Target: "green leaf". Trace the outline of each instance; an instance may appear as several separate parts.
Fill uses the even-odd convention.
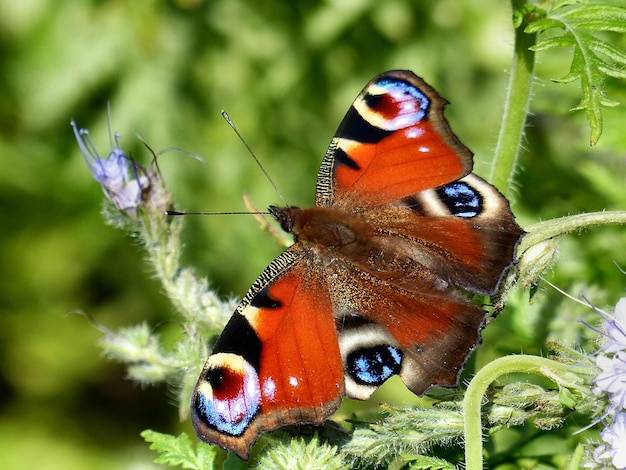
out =
[[[531,47],[531,50],[538,52],[560,47],[570,47],[575,45],[575,42],[573,36],[569,35],[560,36],[552,37],[539,41],[536,45]]]
[[[600,68],[612,69],[612,73],[616,73],[615,77],[626,77],[626,68],[622,65],[626,63],[626,53],[606,42],[589,35],[589,41],[588,46],[595,54],[601,54],[614,62],[613,64],[606,62],[597,65]],[[621,64],[618,69],[617,64]]]
[[[236,454],[232,452],[228,452],[225,460],[222,466],[222,470],[244,470],[250,467],[248,462],[241,460]]]
[[[563,77],[553,80],[558,83],[568,83],[579,79],[582,95],[580,102],[571,111],[580,110],[585,112],[591,131],[590,144],[594,145],[601,135],[603,125],[602,106],[616,106],[616,102],[605,97],[603,86],[605,77],[626,78],[626,54],[605,40],[592,35],[590,31],[626,32],[626,8],[598,3],[587,2],[574,4],[564,1],[554,5],[547,11],[547,16],[538,18],[525,28],[526,33],[542,33],[549,29],[558,28],[563,30],[563,34],[539,40],[531,49],[536,52],[559,48],[575,48],[569,72]]]
[[[566,6],[573,5],[577,5],[579,4],[581,0],[559,0],[561,1],[557,1],[552,5],[551,6],[550,10],[552,11],[558,9],[560,9]]]
[[[626,31],[626,8],[603,4],[584,4],[572,7],[565,10],[559,16],[564,19],[569,19],[568,23],[575,26],[579,29],[584,29],[598,31],[607,31],[622,32]]]
[[[626,69],[617,67],[612,65],[604,64],[600,64],[602,65],[598,65],[598,69],[603,73],[608,76],[619,78],[626,78]],[[615,106],[619,104],[619,102],[610,100],[612,104],[608,106]]]
[[[562,27],[563,25],[561,21],[547,17],[545,18],[541,18],[532,22],[526,27],[524,31],[530,34],[530,33],[541,32],[551,28]]]
[[[413,470],[455,470],[456,466],[447,461],[442,459],[421,455],[411,456],[406,459],[410,461],[409,468]]]
[[[582,462],[584,455],[584,447],[582,444],[578,444],[565,470],[573,470],[577,469],[582,468]]]
[[[145,430],[141,434],[145,441],[152,443],[149,448],[156,451],[160,454],[154,461],[155,463],[164,464],[171,466],[179,466],[187,469],[204,470],[212,468],[216,457],[216,448],[199,442],[195,450],[190,438],[185,432],[178,436],[178,437],[149,430]]]

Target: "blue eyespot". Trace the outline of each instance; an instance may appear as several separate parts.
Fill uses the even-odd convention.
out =
[[[350,375],[358,384],[376,386],[380,385],[390,377],[395,374],[399,374],[402,361],[402,355],[401,351],[389,345],[380,345],[380,346],[361,348],[350,353],[347,358],[347,369]]]
[[[429,108],[430,104],[430,99],[415,86],[408,82],[403,80],[388,77],[378,81],[376,85],[382,88],[386,91],[386,99],[371,108],[385,116],[388,120],[385,127],[386,130],[396,130],[408,127],[418,123],[424,119]]]
[[[416,101],[420,105],[419,108],[424,114],[430,105],[430,101],[426,95],[415,86],[408,82],[403,80],[392,78],[386,78],[377,82],[377,85],[387,90],[391,94],[398,98],[403,95],[408,96]]]
[[[197,428],[196,420],[221,432],[235,436],[239,436],[246,430],[258,411],[261,399],[261,393],[257,374],[253,367],[247,364],[244,370],[235,370],[229,367],[218,367],[209,370],[204,377],[205,382],[198,386],[192,409],[194,424]]]
[[[441,187],[436,190],[441,200],[452,214],[458,217],[465,218],[472,218],[478,215],[482,212],[483,201],[480,193],[466,183],[462,182],[455,182]]]

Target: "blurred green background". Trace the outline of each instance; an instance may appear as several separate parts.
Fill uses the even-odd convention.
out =
[[[122,132],[122,147],[147,165],[151,157],[135,136],[140,135],[156,150],[174,146],[202,155],[206,165],[179,153],[167,153],[158,162],[179,210],[242,211],[242,193],[247,192],[260,208],[280,201],[219,112],[226,108],[291,205],[312,205],[316,172],[329,140],[352,100],[369,79],[388,68],[413,69],[452,103],[445,111],[454,131],[476,155],[476,172],[486,176],[497,137],[513,40],[508,3],[497,0],[381,1],[374,0],[298,1],[189,0],[145,1],[0,0],[0,270],[0,468],[84,469],[149,468],[154,455],[138,435],[145,428],[178,433],[182,428],[167,388],[144,388],[125,380],[125,370],[103,358],[97,345],[102,333],[72,311],[83,310],[111,330],[145,320],[152,325],[177,318],[146,265],[140,248],[123,232],[105,225],[100,214],[102,191],[91,178],[71,132],[70,119],[89,129],[102,155],[109,151],[106,105],[110,102],[113,129]],[[548,79],[566,75],[571,55],[564,51],[540,56],[532,110],[524,145],[513,208],[521,225],[572,213],[626,208],[626,142],[624,106],[605,111],[605,132],[596,148],[588,148],[588,129],[582,113],[567,113],[579,100],[578,84],[556,85]],[[250,216],[188,217],[185,235],[186,262],[208,277],[222,296],[241,296],[279,249]],[[533,306],[528,306],[527,294],[514,293],[509,307],[488,330],[477,356],[479,363],[506,352],[540,353],[547,336],[573,342],[592,335],[575,320],[595,317],[543,284]],[[613,262],[626,269],[626,230],[614,226],[569,236],[561,242],[561,257],[548,279],[575,295],[582,291],[601,308],[613,304],[623,293],[626,279]],[[608,81],[609,98],[626,101],[624,84]]]

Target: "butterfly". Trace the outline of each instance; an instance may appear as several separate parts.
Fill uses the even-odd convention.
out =
[[[200,375],[191,402],[191,419],[199,437],[248,459],[252,445],[261,433],[289,424],[324,422],[339,406],[344,396],[364,400],[395,373],[414,394],[422,394],[434,385],[455,386],[469,355],[479,343],[488,312],[470,302],[467,293],[494,294],[506,270],[513,264],[516,245],[524,232],[516,223],[505,198],[493,186],[472,173],[473,155],[454,135],[443,115],[444,101],[435,90],[410,71],[395,70],[381,74],[368,83],[348,110],[324,157],[317,178],[315,208],[269,206],[269,212],[286,232],[292,233],[296,242],[274,259],[253,284],[226,325]]]

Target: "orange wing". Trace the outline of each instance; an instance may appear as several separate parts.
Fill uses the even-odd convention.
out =
[[[325,285],[310,268],[298,249],[293,247],[275,259],[256,281],[226,326],[199,378],[192,401],[192,420],[197,433],[203,440],[233,451],[246,460],[249,456],[250,448],[260,433],[285,425],[306,422],[321,423],[338,408],[344,395],[343,380],[343,369],[329,296]]]
[[[443,116],[442,111],[446,101],[439,96],[435,90],[410,71],[390,71],[371,80],[358,96],[341,123],[330,145],[318,174],[316,201],[319,207],[337,206],[355,209],[393,202],[403,197],[459,179],[472,170],[472,154],[453,134]]]

